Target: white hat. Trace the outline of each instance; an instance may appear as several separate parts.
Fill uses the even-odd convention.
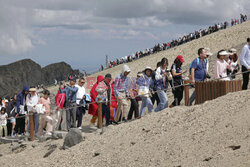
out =
[[[149,70],[153,71],[151,67],[147,66],[144,71]]]
[[[231,54],[226,51],[222,51],[218,53],[220,54],[218,55],[222,55],[227,56]]]
[[[210,48],[205,48],[206,55],[211,56],[214,54],[212,52],[211,54]]]
[[[9,102],[6,98],[5,101],[5,103],[8,103]]]
[[[238,51],[234,48],[230,48],[232,49],[229,49],[229,52],[233,53],[231,54],[236,54],[237,52]]]

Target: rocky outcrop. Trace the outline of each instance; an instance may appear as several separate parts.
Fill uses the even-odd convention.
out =
[[[0,66],[0,97],[9,96],[13,96],[14,93],[18,93],[25,85],[32,85],[37,86],[35,85],[42,84],[47,85],[53,83],[56,78],[58,81],[66,79],[68,75],[78,75],[80,71],[76,70],[73,70],[70,65],[69,65],[64,62],[57,63],[49,65],[43,68],[38,64],[30,59],[25,59],[6,65]]]

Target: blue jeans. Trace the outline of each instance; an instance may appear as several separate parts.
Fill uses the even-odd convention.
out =
[[[140,113],[140,116],[144,116],[144,112],[145,112],[144,108],[147,107],[148,107],[148,112],[152,112],[153,106],[151,99],[148,97],[142,97],[142,101]]]
[[[194,91],[189,100],[189,105],[191,106],[195,99],[195,91]]]
[[[157,93],[160,100],[160,102],[157,106],[155,110],[155,112],[161,111],[162,110],[168,107],[168,100],[166,92],[162,90],[157,90]]]
[[[35,134],[39,133],[38,132],[39,124],[39,114],[36,112],[34,112],[33,115],[35,127]],[[27,131],[30,132],[30,124],[28,120]]]

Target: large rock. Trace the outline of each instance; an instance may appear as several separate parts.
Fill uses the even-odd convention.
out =
[[[44,84],[52,84],[55,79],[59,81],[64,80],[66,79],[68,75],[79,75],[79,70],[73,70],[70,65],[64,62],[60,62],[60,63],[51,64],[42,68],[43,78]]]
[[[29,86],[33,85],[35,86],[39,84],[47,85],[53,83],[56,78],[58,81],[66,79],[68,75],[79,75],[79,70],[73,70],[70,65],[69,65],[64,62],[57,63],[49,65],[43,68],[41,66],[30,59],[25,59],[7,65],[1,66],[0,67],[0,97],[7,96],[13,96],[14,93],[16,93],[20,92],[25,85],[29,85]]]
[[[79,143],[83,140],[82,131],[76,128],[72,128],[68,133],[65,138],[64,141],[63,147],[71,147]]]

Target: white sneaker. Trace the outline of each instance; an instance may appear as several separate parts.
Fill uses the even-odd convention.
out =
[[[50,132],[46,132],[47,137],[48,136],[51,136],[53,134]]]
[[[82,130],[82,127],[78,127],[78,129]]]

